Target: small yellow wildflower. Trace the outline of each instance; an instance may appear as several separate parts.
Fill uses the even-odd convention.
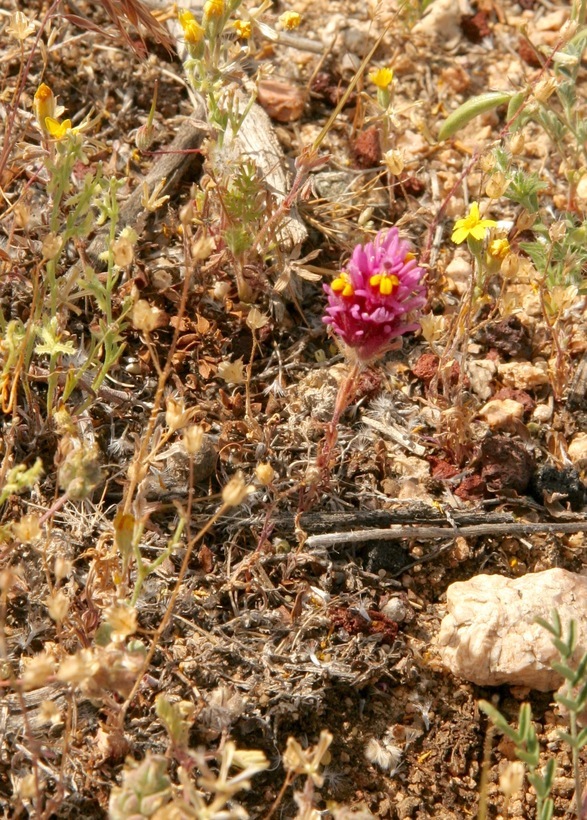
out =
[[[178,20],[183,29],[185,30],[185,26],[190,22],[195,21],[195,18],[192,12],[186,9],[179,9],[177,13]]]
[[[196,20],[188,22],[184,29],[185,42],[192,45],[198,45],[203,40],[204,34],[204,29]]]
[[[292,30],[298,27],[301,23],[302,19],[300,14],[294,11],[286,11],[279,17],[279,21],[283,28],[287,30]]]
[[[182,10],[178,12],[178,19],[183,30],[186,43],[193,45],[198,45],[202,40],[204,36],[204,29],[197,21],[192,13],[188,10]]]
[[[493,239],[489,244],[488,253],[491,258],[496,259],[503,260],[510,251],[510,243],[506,237]]]
[[[385,273],[372,275],[369,281],[371,286],[378,288],[381,295],[386,296],[391,295],[395,287],[399,286],[399,279],[394,275]]]
[[[245,21],[240,19],[234,20],[234,29],[237,36],[242,39],[249,39],[252,33],[252,29],[250,21]]]
[[[213,18],[217,18],[221,16],[224,12],[224,0],[208,0],[204,5],[203,11],[205,20]]]
[[[456,244],[460,244],[470,237],[478,241],[483,240],[489,228],[495,227],[497,223],[493,220],[487,219],[481,219],[479,209],[479,204],[476,202],[471,203],[468,215],[464,218],[457,220],[455,223],[451,239]]]
[[[48,133],[45,121],[47,117],[54,118],[56,111],[56,102],[55,97],[50,87],[44,83],[41,83],[34,95],[34,101],[33,106],[37,120],[42,130]]]
[[[339,276],[332,281],[331,288],[336,293],[340,293],[344,297],[350,297],[354,295],[354,290],[351,283],[349,275],[342,271]]]
[[[73,130],[71,119],[66,119],[61,122],[50,116],[45,117],[45,126],[48,133],[54,140],[61,140],[65,138],[69,132]]]
[[[387,89],[393,80],[394,74],[393,70],[387,67],[372,70],[369,74],[369,80],[375,85],[382,90]]]

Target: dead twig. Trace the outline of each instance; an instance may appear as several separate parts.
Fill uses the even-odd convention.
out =
[[[459,537],[472,538],[487,535],[528,535],[534,533],[550,533],[554,532],[565,533],[587,532],[587,519],[575,522],[557,523],[546,522],[540,523],[508,523],[502,524],[488,523],[462,527],[420,526],[407,526],[395,525],[385,529],[374,528],[347,532],[336,532],[312,536],[305,541],[305,547],[310,549],[339,546],[345,544],[359,543],[364,541],[409,539],[422,540],[445,538],[455,539]]]

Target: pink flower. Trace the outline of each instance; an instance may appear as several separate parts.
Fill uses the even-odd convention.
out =
[[[426,302],[426,289],[422,282],[424,271],[417,264],[408,242],[400,239],[397,227],[378,233],[373,241],[356,247],[346,268],[328,285],[323,285],[328,298],[328,305],[323,319],[348,346],[353,349],[360,360],[367,361],[386,352],[392,340],[419,327],[414,315]]]

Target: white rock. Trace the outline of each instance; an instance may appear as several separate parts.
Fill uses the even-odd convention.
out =
[[[552,419],[554,407],[552,402],[537,405],[534,410],[532,414],[532,420],[538,423],[542,423],[543,424],[547,423]]]
[[[492,392],[491,383],[497,371],[497,365],[493,360],[487,359],[482,359],[478,360],[472,360],[467,363],[466,370],[470,380],[471,390],[477,394],[482,400],[486,400],[491,396]]]
[[[581,469],[587,466],[587,433],[580,433],[575,435],[568,448],[568,453],[569,457],[574,464]]]
[[[578,653],[584,652],[587,645],[587,577],[557,568],[512,579],[497,575],[478,575],[466,582],[453,583],[447,590],[447,613],[442,622],[436,643],[444,665],[455,675],[480,685],[495,686],[504,684],[527,687],[541,691],[552,691],[561,685],[562,678],[549,667],[558,657],[549,633],[534,621],[539,616],[551,622],[553,608],[558,610],[565,633],[571,619],[576,620]]]
[[[462,15],[469,10],[467,0],[436,0],[429,7],[423,17],[414,25],[412,32],[417,33],[441,42],[444,48],[452,48],[462,37],[460,22]]]
[[[521,403],[511,399],[495,399],[488,402],[479,412],[479,416],[492,428],[504,428],[511,427],[517,421],[521,421],[524,414],[524,407]]]
[[[526,362],[511,362],[500,364],[498,367],[499,374],[505,385],[514,388],[531,389],[544,384],[548,384],[549,380],[546,362],[538,361],[533,364]]]

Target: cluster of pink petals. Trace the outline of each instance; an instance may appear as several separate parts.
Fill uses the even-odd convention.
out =
[[[414,320],[414,314],[426,303],[426,289],[422,282],[424,271],[417,264],[408,242],[400,238],[396,227],[379,232],[373,241],[356,247],[346,268],[330,285],[323,285],[328,298],[328,305],[323,319],[348,346],[353,349],[360,360],[367,361],[385,353],[393,339],[419,328],[419,323]]]

